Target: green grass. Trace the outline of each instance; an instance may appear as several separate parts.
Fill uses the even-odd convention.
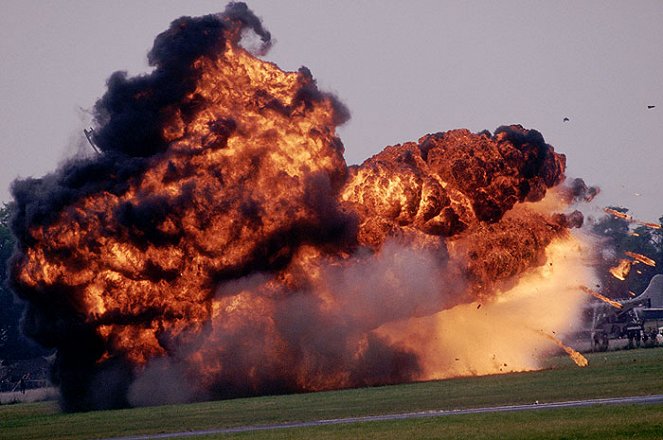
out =
[[[61,414],[54,402],[0,406],[0,431],[4,440],[21,439],[71,439],[96,438],[274,423],[441,409],[451,409],[542,402],[636,395],[663,394],[663,349],[648,349],[594,354],[589,356],[590,366],[581,370],[564,357],[551,359],[548,369],[536,372],[465,378],[403,385],[284,396],[272,396],[216,402],[70,414]],[[423,438],[435,438],[434,430],[451,423],[451,420],[481,420],[506,421],[519,415],[492,414],[448,417],[433,421],[382,422],[367,433],[383,430],[382,426],[392,426],[394,430],[433,426],[430,436],[422,431]],[[550,414],[592,414],[589,409],[545,411]],[[321,436],[326,432],[345,431],[351,427],[321,427]],[[615,407],[607,407],[602,411],[613,412]],[[604,421],[602,416],[596,424],[601,425]],[[640,408],[662,408],[655,405]],[[544,411],[530,413],[541,415]]]
[[[203,440],[220,439],[250,439],[254,440],[269,439],[318,439],[322,440],[333,439],[466,439],[470,438],[491,439],[571,439],[594,440],[653,439],[660,440],[663,436],[663,404],[642,406],[626,405],[530,411],[515,413],[493,413],[381,422],[371,422],[309,428],[299,428],[198,437]]]

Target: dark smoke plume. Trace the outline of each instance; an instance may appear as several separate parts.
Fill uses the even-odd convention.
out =
[[[63,409],[69,410],[128,406],[126,398],[131,368],[120,358],[100,365],[96,364],[104,349],[93,327],[83,321],[70,294],[71,286],[57,285],[29,287],[17,280],[15,269],[26,259],[25,250],[35,242],[28,230],[35,225],[46,226],[54,222],[62,211],[73,209],[73,205],[87,195],[102,192],[118,195],[126,193],[133,180],[139,177],[150,164],[150,157],[164,153],[173,139],[164,139],[164,127],[171,124],[175,113],[189,121],[199,110],[197,97],[186,99],[194,90],[200,73],[192,62],[201,57],[215,57],[224,51],[225,39],[229,36],[239,39],[244,31],[252,31],[260,37],[263,51],[271,46],[271,35],[244,3],[229,3],[224,13],[199,17],[182,17],[172,22],[169,29],[156,37],[153,47],[148,54],[149,64],[155,68],[151,73],[131,78],[124,72],[114,72],[107,81],[108,91],[94,106],[96,126],[94,141],[104,154],[89,158],[72,158],[53,174],[37,179],[16,180],[12,186],[15,216],[12,221],[12,230],[18,239],[17,249],[10,264],[14,271],[12,288],[22,298],[28,300],[23,332],[45,346],[59,348],[52,374],[52,381],[61,388]],[[141,231],[139,240],[156,241],[168,239],[152,227],[160,218],[176,209],[165,200],[146,199],[138,205],[124,204],[116,213],[117,218],[131,230]],[[168,276],[163,273],[155,273],[155,277]]]
[[[119,71],[109,77],[107,92],[96,102],[94,140],[102,154],[70,160],[51,175],[14,182],[13,231],[19,243],[11,262],[11,287],[28,303],[24,332],[41,344],[58,349],[51,379],[60,387],[63,408],[69,411],[394,383],[419,379],[422,368],[418,354],[375,332],[385,324],[430,315],[460,303],[491,296],[499,286],[541,263],[547,245],[582,223],[582,213],[550,216],[530,211],[524,204],[541,200],[549,189],[564,180],[565,156],[555,153],[538,132],[515,125],[477,134],[461,129],[424,136],[419,142],[388,147],[359,166],[347,167],[335,127],[349,119],[348,109],[332,95],[320,91],[309,69],[288,73],[255,58],[240,44],[249,32],[261,40],[256,52],[267,52],[272,36],[244,3],[230,3],[223,14],[180,18],[156,38],[147,58],[154,71],[133,78]],[[588,198],[593,191],[576,182],[569,198]]]

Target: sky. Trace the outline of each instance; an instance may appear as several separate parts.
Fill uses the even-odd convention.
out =
[[[583,209],[587,215],[601,215],[603,206],[623,206],[643,221],[656,221],[663,213],[663,35],[663,1],[555,1],[273,1],[247,1],[277,42],[264,58],[289,71],[307,65],[323,90],[334,92],[349,108],[353,118],[339,130],[348,164],[359,163],[389,145],[416,140],[425,134],[465,127],[475,132],[514,123],[538,130],[557,151],[567,155],[567,176],[580,177],[603,190],[592,206]],[[112,72],[123,69],[133,75],[149,71],[146,58],[155,36],[166,29],[171,21],[183,15],[196,16],[223,11],[225,1],[116,0],[112,2],[72,0],[62,1],[2,0],[0,23],[0,201],[11,201],[9,186],[16,177],[38,177],[53,171],[62,161],[86,146],[82,130],[91,124],[90,109],[105,90],[105,82]]]

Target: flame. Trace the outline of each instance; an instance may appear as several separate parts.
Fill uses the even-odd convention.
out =
[[[639,262],[649,266],[654,267],[656,266],[656,262],[650,258],[638,253],[627,251],[623,252],[628,256]]]
[[[628,214],[609,208],[604,208],[604,211],[609,214],[627,221],[630,223],[635,223],[647,227],[654,229],[661,229],[662,225],[657,223],[645,222],[635,218]],[[633,234],[636,235],[638,234]]]
[[[553,335],[542,332],[540,333],[555,343],[556,345],[564,350],[574,362],[576,365],[582,368],[588,366],[589,362],[583,355],[572,348],[566,345],[560,340]]]
[[[625,251],[624,254],[630,257],[634,260],[620,259],[618,265],[610,268],[609,271],[614,277],[622,281],[626,279],[630,272],[631,268],[634,264],[641,263],[654,267],[656,266],[656,262],[652,259],[644,255],[629,251]],[[641,271],[636,271],[640,274],[641,274]]]
[[[604,211],[609,214],[614,216],[625,220],[630,221],[634,218],[633,217],[625,213],[615,210],[611,208],[604,208]]]
[[[552,331],[575,323],[583,299],[574,294],[576,285],[592,281],[582,256],[589,254],[585,241],[569,231],[583,222],[581,212],[564,213],[571,200],[562,196],[565,161],[537,132],[515,125],[477,134],[462,129],[426,135],[417,141],[388,147],[358,166],[346,166],[336,127],[347,119],[347,110],[334,96],[319,91],[308,68],[288,73],[258,58],[242,46],[242,36],[252,31],[261,37],[261,53],[270,46],[269,33],[242,3],[231,3],[222,15],[180,19],[156,39],[149,57],[155,68],[153,74],[131,79],[120,73],[111,77],[107,94],[97,103],[95,140],[102,154],[91,158],[73,160],[51,176],[14,183],[17,213],[14,227],[19,243],[11,271],[12,286],[29,302],[33,338],[57,350],[57,379],[67,409],[85,409],[382,384],[463,374],[484,374],[538,368],[546,350],[539,337],[521,336],[524,326]],[[576,190],[591,191],[576,180]],[[115,380],[98,389],[107,376]]]
[[[541,338],[542,334],[558,332],[570,334],[580,327],[579,312],[585,299],[576,294],[577,281],[594,277],[584,260],[589,244],[588,238],[577,234],[553,242],[546,250],[545,263],[518,280],[516,284],[497,293],[495,297],[486,302],[462,304],[427,317],[417,318],[383,326],[379,332],[417,352],[423,360],[423,371],[420,379],[436,379],[472,375],[498,374],[540,369],[548,352]],[[538,332],[532,328],[543,329]]]
[[[624,281],[630,272],[631,267],[633,263],[631,260],[625,259],[620,259],[618,265],[610,268],[609,271],[614,277],[620,280]]]
[[[607,297],[598,292],[595,291],[583,285],[579,286],[579,288],[586,293],[587,293],[600,300],[618,309],[620,309],[623,307],[622,304]]]

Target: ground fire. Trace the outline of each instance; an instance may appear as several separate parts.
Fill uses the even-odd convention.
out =
[[[223,14],[178,19],[156,39],[148,56],[153,72],[133,78],[117,72],[108,79],[108,92],[95,104],[95,130],[90,135],[100,153],[71,159],[50,176],[14,182],[13,229],[19,243],[11,265],[11,286],[28,304],[24,331],[45,346],[57,348],[52,380],[60,386],[64,410],[81,410],[372,385],[539,368],[541,359],[562,343],[556,335],[571,331],[586,296],[578,293],[578,285],[592,283],[586,239],[571,229],[582,225],[583,215],[569,206],[590,199],[597,191],[578,180],[565,184],[565,156],[555,152],[538,132],[513,125],[475,134],[463,129],[425,135],[417,141],[388,147],[358,166],[346,166],[336,128],[350,117],[347,109],[334,96],[320,91],[308,69],[287,73],[260,58],[271,46],[271,35],[243,3],[230,3]]]

